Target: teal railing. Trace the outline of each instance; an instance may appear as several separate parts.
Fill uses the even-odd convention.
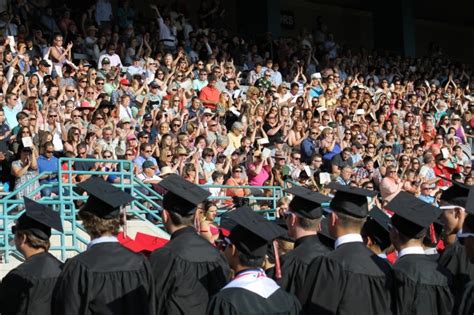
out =
[[[38,202],[49,205],[55,210],[60,212],[65,233],[60,233],[53,230],[52,236],[60,242],[52,242],[59,245],[51,247],[51,251],[55,251],[60,259],[65,260],[70,256],[80,252],[85,249],[89,240],[81,223],[77,219],[78,206],[87,199],[77,187],[73,179],[77,176],[115,176],[114,185],[130,193],[136,199],[126,208],[127,215],[139,220],[147,221],[151,219],[154,224],[161,226],[161,220],[159,214],[161,209],[159,202],[163,197],[149,185],[145,184],[136,178],[133,173],[133,162],[123,160],[87,159],[61,158],[60,163],[63,167],[59,167],[57,183],[42,184],[26,196],[32,197],[38,194],[44,188],[58,188],[59,192],[57,196],[41,198]],[[16,199],[19,192],[24,192],[30,183],[52,173],[41,173],[14,191],[5,195],[0,201],[0,253],[2,260],[8,263],[10,256],[22,257],[13,244],[13,236],[10,228],[22,213],[23,200]],[[250,204],[256,211],[261,213],[269,219],[274,219],[278,200],[283,194],[282,188],[278,186],[239,186],[217,185],[202,185],[203,189],[212,187],[225,189],[234,188],[259,189],[263,194],[248,197]],[[103,169],[83,171],[74,169],[74,162],[93,163],[112,163],[114,167],[110,169]],[[221,205],[219,210],[221,214],[229,209],[225,207],[225,201],[232,198],[225,196],[210,197]],[[264,202],[266,207],[261,207]]]

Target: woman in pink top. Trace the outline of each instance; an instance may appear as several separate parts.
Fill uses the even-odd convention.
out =
[[[386,172],[385,176],[382,181],[380,185],[380,191],[382,198],[384,202],[388,202],[396,196],[400,192],[404,185],[404,183],[398,176],[397,171],[395,166],[388,166]]]
[[[272,167],[271,164],[271,158],[262,159],[262,155],[261,151],[254,151],[254,161],[248,165],[248,170],[247,170],[249,181],[249,185],[254,186],[263,186],[265,182],[270,176]]]

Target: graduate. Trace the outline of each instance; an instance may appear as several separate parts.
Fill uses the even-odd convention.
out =
[[[117,238],[121,224],[121,207],[133,200],[130,195],[97,177],[92,177],[77,185],[89,194],[89,198],[79,212],[79,216],[83,221],[83,225],[91,240],[86,251],[72,258],[67,261],[58,281],[58,289],[54,299],[54,314],[154,314],[154,302],[152,273],[148,262],[143,254],[135,253],[121,245]]]
[[[267,221],[256,214],[249,207],[245,206],[230,213],[228,218],[234,221],[235,225],[231,230],[229,235],[225,240],[225,245],[224,253],[235,275],[234,279],[229,283],[218,293],[210,299],[206,314],[217,315],[242,314],[300,314],[301,306],[296,297],[282,290],[275,281],[267,277],[262,267],[268,245],[273,240],[284,234],[285,230],[272,222]]]
[[[159,186],[168,191],[164,194],[163,203],[162,220],[166,229],[171,235],[170,241],[161,248],[149,255],[155,281],[156,314],[204,314],[210,297],[219,291],[228,281],[230,277],[230,269],[223,255],[205,239],[199,235],[193,225],[195,220],[195,213],[198,205],[207,199],[209,192],[187,181],[178,175],[172,174],[160,182]]]
[[[409,193],[402,191],[395,196],[385,207],[395,214],[391,217],[390,236],[391,240],[398,252],[398,258],[394,265],[395,287],[395,296],[398,314],[452,314],[453,299],[449,286],[451,282],[451,275],[448,270],[426,255],[423,246],[423,240],[431,225],[439,216],[442,210],[415,197]]]
[[[284,214],[288,230],[288,235],[295,239],[294,249],[281,257],[281,278],[277,278],[274,267],[268,274],[280,285],[281,288],[290,293],[297,294],[301,289],[303,285],[304,279],[308,266],[312,260],[318,256],[327,254],[330,251],[321,242],[317,235],[320,228],[320,223],[323,212],[320,204],[331,201],[329,197],[300,186],[295,186],[284,191],[295,196],[289,204],[289,212]]]
[[[392,245],[389,234],[389,226],[390,218],[387,213],[386,213],[376,206],[374,206],[370,212],[364,225],[362,229],[361,234],[367,247],[373,251],[376,255],[384,259],[388,259],[387,258],[386,250]]]
[[[308,314],[389,314],[393,312],[392,293],[392,272],[389,264],[365,246],[360,232],[368,214],[368,197],[376,196],[377,192],[333,183],[326,186],[337,191],[330,204],[332,211],[328,217],[329,231],[336,238],[335,249],[327,255],[318,257],[309,265],[303,288],[298,296],[303,305],[303,310]]]
[[[7,274],[0,285],[0,314],[6,315],[15,314],[39,314],[46,315],[51,314],[51,302],[55,286],[63,263],[49,253],[51,230],[53,228],[58,231],[63,232],[60,214],[46,206],[24,197],[25,211],[19,218],[12,228],[16,248],[25,257],[25,261]]]
[[[463,231],[458,236],[459,241],[464,245],[466,254],[469,259],[471,264],[474,264],[474,214],[468,214],[464,222],[463,227]],[[466,285],[464,289],[463,295],[460,303],[458,313],[456,314],[463,315],[470,315],[474,314],[474,280]]]
[[[466,254],[465,249],[458,240],[457,234],[462,233],[462,229],[465,218],[468,213],[474,213],[474,207],[467,207],[467,203],[468,199],[474,200],[474,191],[471,186],[452,181],[453,185],[442,193],[440,199],[440,209],[443,210],[440,218],[444,225],[443,234],[444,232],[444,240],[446,247],[444,251],[440,256],[438,261],[442,266],[447,268],[453,275],[453,282],[452,291],[455,301],[453,313],[455,313],[463,295],[464,288],[468,282],[474,280],[474,264],[471,264]]]

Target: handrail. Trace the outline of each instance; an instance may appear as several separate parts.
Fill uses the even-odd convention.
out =
[[[152,223],[161,226],[161,218],[158,212],[162,209],[160,203],[163,198],[161,194],[153,189],[152,185],[144,183],[133,174],[133,161],[119,160],[97,159],[60,158],[58,172],[42,172],[13,191],[4,196],[0,201],[1,208],[0,213],[0,254],[5,257],[4,261],[8,262],[11,255],[20,255],[10,243],[12,238],[10,227],[23,211],[15,211],[24,201],[16,199],[18,193],[25,190],[34,181],[38,181],[46,175],[57,174],[57,182],[43,183],[27,196],[31,197],[45,188],[58,188],[59,192],[57,196],[41,198],[38,202],[50,205],[55,210],[60,212],[64,228],[64,233],[60,233],[53,230],[52,235],[60,238],[60,245],[50,247],[54,251],[59,251],[61,260],[66,259],[71,252],[78,253],[88,244],[88,239],[80,234],[86,235],[83,226],[76,219],[77,210],[76,201],[84,201],[88,198],[77,192],[75,188],[74,175],[89,175],[94,176],[113,175],[120,179],[113,185],[128,192],[136,198],[127,209],[127,213],[140,220],[152,220]],[[256,208],[255,211],[264,215],[270,219],[274,219],[278,199],[284,195],[281,186],[254,186],[246,185],[242,186],[222,185],[199,185],[205,189],[211,188],[234,189],[259,189],[263,191],[271,190],[270,196],[246,196],[251,202],[268,201],[269,208],[261,209]],[[77,162],[110,163],[115,164],[115,169],[110,171],[94,170],[87,171],[75,170],[73,164]],[[222,201],[232,199],[230,196],[213,196],[209,199]],[[218,209],[220,214],[228,210]]]

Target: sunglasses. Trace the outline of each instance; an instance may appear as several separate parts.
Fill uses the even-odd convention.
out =
[[[112,158],[112,156],[110,155],[104,155],[104,158],[109,159],[107,158]]]
[[[234,170],[234,172],[239,173],[243,172],[241,171],[243,170]]]

